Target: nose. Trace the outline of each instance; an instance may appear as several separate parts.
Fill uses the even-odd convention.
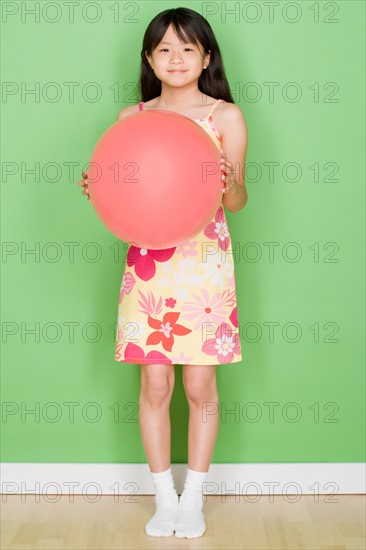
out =
[[[180,55],[177,53],[172,53],[171,57],[170,62],[176,63],[178,60],[178,63],[182,63],[182,59]]]

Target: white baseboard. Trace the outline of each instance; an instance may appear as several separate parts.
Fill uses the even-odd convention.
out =
[[[335,495],[346,494],[366,494],[366,463],[350,463],[233,463],[211,464],[209,470],[203,493],[207,495],[272,495],[328,495],[330,500],[336,499]],[[155,494],[148,464],[128,463],[1,463],[1,494],[37,494],[45,497],[49,495],[83,495],[87,497],[93,495],[130,495],[131,500],[135,494]],[[172,464],[173,477],[178,494],[182,493],[187,468],[187,464]]]

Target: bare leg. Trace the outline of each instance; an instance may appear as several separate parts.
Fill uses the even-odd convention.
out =
[[[183,365],[183,381],[190,410],[188,436],[188,467],[184,490],[180,498],[175,529],[175,536],[179,538],[194,538],[202,536],[206,530],[206,526],[202,509],[203,505],[202,492],[215,444],[218,430],[219,412],[218,395],[216,383],[216,365]]]
[[[170,463],[171,430],[169,408],[175,381],[174,365],[170,364],[151,364],[149,365],[141,365],[141,385],[139,403],[139,421],[142,440],[143,445],[151,472],[160,472],[168,470]]]
[[[189,418],[188,437],[188,468],[199,471],[204,472],[208,471],[216,440],[218,431],[219,419],[219,413],[218,394],[216,382],[216,365],[183,365],[183,382],[190,410]]]
[[[141,365],[141,387],[139,403],[139,419],[142,441],[149,465],[155,492],[155,501],[156,507],[155,512],[145,526],[145,533],[151,536],[164,537],[171,536],[174,532],[178,503],[178,496],[174,486],[170,462],[170,450],[171,432],[169,407],[174,386],[174,365],[156,364],[152,365]]]

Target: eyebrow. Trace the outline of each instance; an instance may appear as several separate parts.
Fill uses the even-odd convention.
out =
[[[164,44],[171,45],[171,43],[164,41],[162,41],[161,44]],[[189,42],[188,42],[184,44],[188,44],[193,45],[193,43]]]

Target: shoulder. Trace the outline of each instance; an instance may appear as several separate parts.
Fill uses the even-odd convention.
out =
[[[220,134],[223,135],[228,132],[242,133],[247,137],[247,129],[243,111],[241,109],[239,106],[233,103],[225,102],[221,102],[214,111],[214,115],[216,113],[218,124],[220,128]]]
[[[245,123],[244,115],[240,107],[233,103],[223,102],[218,105],[217,109],[216,109],[221,119],[224,124],[237,123]]]
[[[126,107],[119,112],[117,117],[117,121],[139,110],[138,106],[138,102],[137,104],[131,105]]]

